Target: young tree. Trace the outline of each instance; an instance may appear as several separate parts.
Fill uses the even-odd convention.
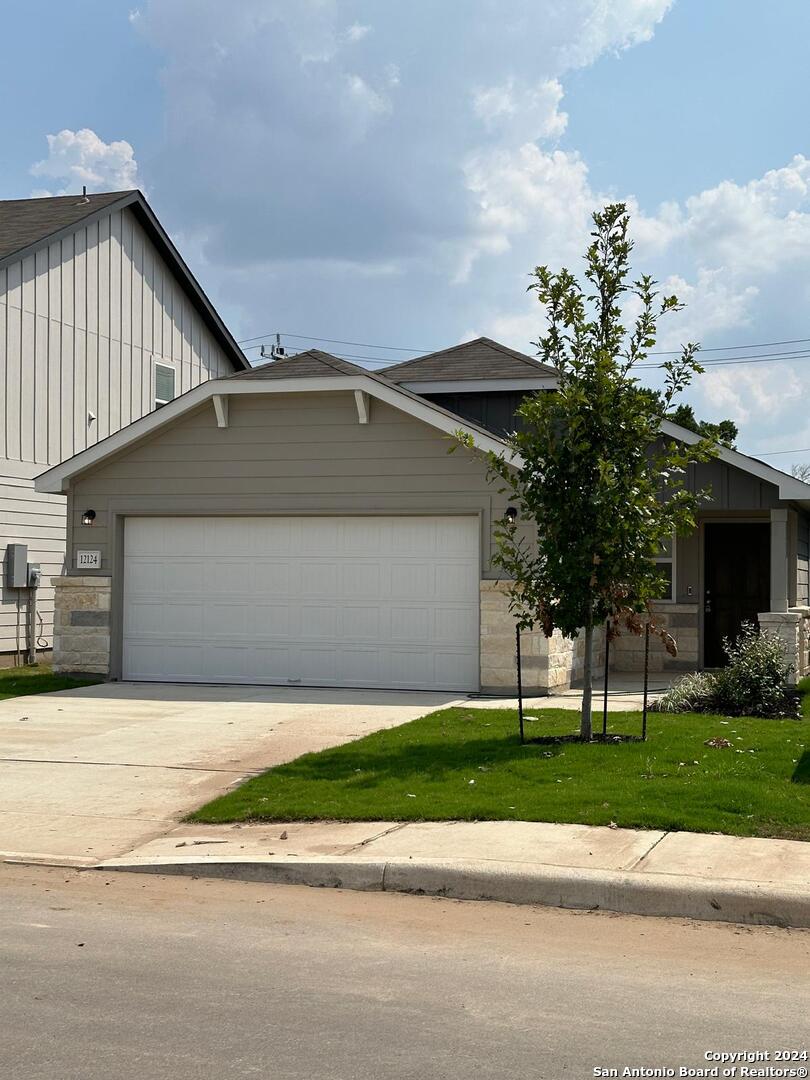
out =
[[[538,344],[541,358],[556,368],[559,376],[557,392],[540,392],[526,399],[519,410],[526,429],[509,436],[506,452],[486,454],[491,475],[500,478],[520,511],[517,522],[505,517],[496,524],[496,563],[510,580],[509,605],[520,628],[541,627],[547,637],[557,630],[570,639],[584,633],[584,690],[581,717],[581,739],[590,740],[594,628],[607,623],[611,638],[623,628],[642,633],[644,612],[673,655],[675,640],[654,622],[649,604],[663,593],[663,581],[652,560],[674,533],[693,529],[697,497],[684,484],[687,465],[711,457],[714,444],[707,438],[692,446],[662,438],[660,424],[700,367],[695,343],[684,346],[680,355],[663,363],[664,388],[659,392],[641,386],[634,373],[655,343],[658,318],[681,308],[675,296],[658,297],[652,277],[630,278],[629,217],[623,204],[614,204],[593,215],[592,241],[585,256],[587,285],[583,287],[566,268],[554,273],[544,266],[536,267],[531,288],[544,308],[548,331]],[[629,332],[623,327],[621,301],[635,295],[637,314]],[[471,439],[459,432],[459,441],[471,447]]]
[[[800,464],[794,464],[791,468],[792,475],[798,479],[806,483],[810,483],[810,463],[804,463]]]

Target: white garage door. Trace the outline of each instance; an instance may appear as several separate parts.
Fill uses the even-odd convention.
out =
[[[125,527],[123,676],[127,679],[462,690],[479,687],[479,521],[471,517],[293,517],[128,518]]]

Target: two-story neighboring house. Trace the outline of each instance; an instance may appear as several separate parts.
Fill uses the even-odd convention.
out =
[[[26,644],[28,590],[9,587],[7,545],[27,544],[27,561],[42,566],[42,586],[37,591],[35,633],[40,651],[51,647],[53,632],[53,592],[49,579],[63,571],[66,547],[66,499],[62,496],[35,492],[33,478],[47,468],[72,457],[208,379],[227,377],[250,366],[140,192],[132,191],[0,201],[0,366],[3,370],[0,409],[0,551],[2,582],[0,601],[0,663],[9,662]]]

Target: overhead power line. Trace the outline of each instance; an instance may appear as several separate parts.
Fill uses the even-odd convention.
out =
[[[259,341],[276,334],[286,337],[304,340],[346,345],[354,347],[372,348],[381,349],[385,351],[398,351],[422,353],[430,352],[435,350],[412,347],[400,347],[341,340],[282,332],[274,331],[261,335],[236,342],[240,345],[255,341]]]
[[[746,349],[763,349],[795,344],[810,344],[810,337],[754,344],[717,347],[700,350],[699,357],[704,367],[739,365],[753,363],[767,363],[810,358],[810,349],[760,353],[755,352],[741,356],[713,356],[704,358],[706,353],[721,354],[736,352]],[[314,336],[279,332],[273,331],[282,337],[300,340],[386,351],[395,351],[422,354],[435,350],[357,342],[340,339],[332,339]],[[392,362],[391,358],[361,354],[341,354],[341,359],[362,360],[387,364]],[[267,334],[242,340],[239,344],[245,346],[245,352],[261,348],[261,344],[248,344],[252,342],[259,342],[272,335]],[[681,350],[652,351],[649,356],[676,356]],[[636,368],[645,370],[661,369],[662,363],[641,363]]]

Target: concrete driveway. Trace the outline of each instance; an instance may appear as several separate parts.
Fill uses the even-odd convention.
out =
[[[118,683],[2,701],[0,707],[0,857],[82,866],[125,852],[172,829],[180,817],[252,774],[307,753],[343,743],[372,732],[406,722],[459,699],[451,694],[291,688]]]

